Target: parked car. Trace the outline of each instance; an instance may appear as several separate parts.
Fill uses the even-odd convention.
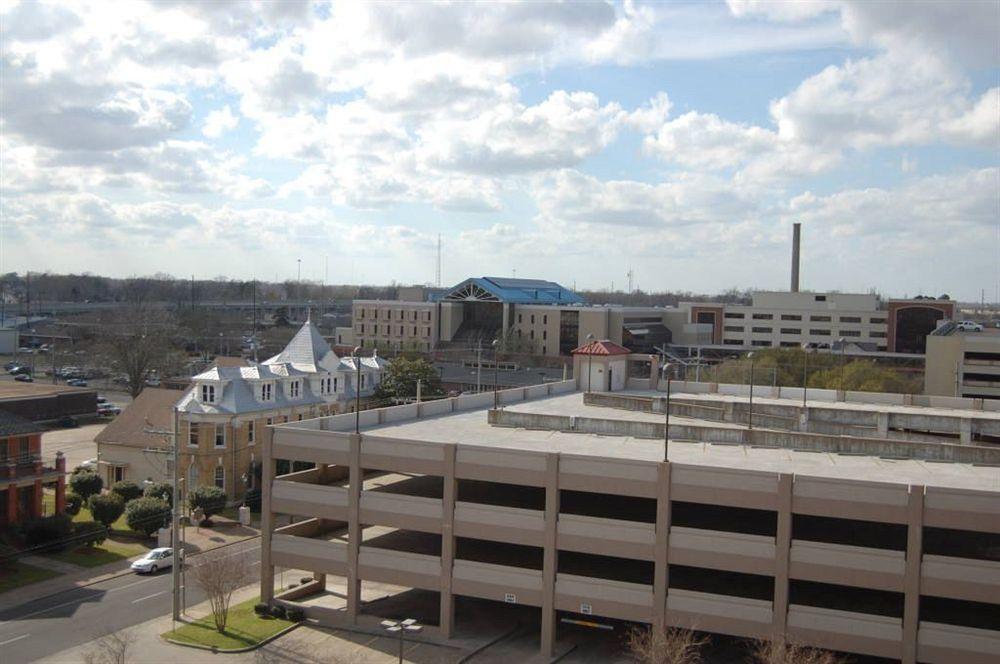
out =
[[[18,365],[9,370],[9,373],[13,375],[19,375],[24,374],[31,375],[31,367],[27,366]]]
[[[14,380],[18,382],[27,382],[29,383],[34,381],[30,373],[25,373],[21,374],[16,374]]]
[[[80,467],[96,472],[98,467],[98,458],[92,458],[87,460],[80,464]]]
[[[100,405],[109,403],[106,397],[98,395],[97,398],[97,403]]]
[[[69,416],[64,416],[57,421],[58,425],[65,428],[75,428],[79,427],[79,424],[75,417]]]
[[[119,415],[121,412],[121,408],[114,404],[104,403],[97,406],[97,414],[100,416],[111,417]]]
[[[14,361],[10,361],[6,363],[5,363],[4,367],[8,372],[13,368],[19,365]]]
[[[965,320],[967,321],[959,321],[956,325],[957,329],[967,331],[979,332],[983,331],[983,327],[981,324],[971,321]]]
[[[144,557],[134,561],[131,565],[131,569],[138,573],[144,573],[155,574],[158,570],[172,567],[174,558],[172,548],[166,547],[162,547],[150,550]]]
[[[83,379],[79,378],[75,378],[67,381],[67,385],[77,387],[87,387],[88,385],[87,381]]]

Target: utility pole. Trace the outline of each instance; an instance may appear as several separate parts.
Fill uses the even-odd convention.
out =
[[[180,620],[180,615],[183,609],[181,601],[181,582],[180,577],[183,565],[183,558],[182,543],[179,536],[180,515],[179,462],[178,420],[179,414],[176,406],[173,410],[173,426],[172,430],[155,429],[151,427],[144,427],[144,433],[163,435],[170,441],[170,447],[166,453],[171,455],[173,468],[172,481],[171,541],[174,557],[174,563],[171,567],[172,572],[172,617],[174,621]],[[145,450],[160,453],[165,453],[159,450]]]

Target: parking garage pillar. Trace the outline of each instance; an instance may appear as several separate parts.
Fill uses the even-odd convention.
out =
[[[272,453],[273,429],[268,436],[264,437],[262,453],[261,504],[261,583],[260,598],[262,603],[270,603],[274,596],[274,567],[271,563],[271,552],[274,515],[271,509],[271,495],[272,485],[276,472],[275,462]]]
[[[784,639],[787,618],[789,583],[789,564],[791,540],[792,520],[793,476],[788,473],[781,473],[778,478],[777,497],[777,523],[775,545],[774,591],[772,607],[772,631],[775,639]]]
[[[903,627],[902,632],[902,664],[915,664],[917,654],[917,640],[919,623],[920,581],[921,570],[924,493],[924,485],[911,485],[907,509],[908,520],[907,527],[907,544],[903,585],[904,593]]]
[[[559,468],[559,453],[552,453],[547,456],[545,498],[543,572],[543,589],[541,627],[541,651],[543,656],[548,658],[553,656],[556,636],[555,586],[557,559],[557,531],[559,508],[559,490],[558,486]]]
[[[454,599],[452,591],[452,579],[455,547],[454,524],[454,512],[457,490],[455,470],[457,446],[453,444],[444,446],[444,460],[442,506],[441,557],[440,624],[441,637],[448,638],[453,637],[454,621]]]
[[[972,443],[972,419],[960,419],[959,424],[960,443],[964,445],[968,445]]]
[[[352,623],[357,623],[361,602],[361,582],[359,574],[359,559],[361,538],[360,509],[362,474],[360,463],[361,449],[361,436],[355,433],[350,439],[349,481],[348,494],[348,540],[347,563],[347,608],[348,620]]]
[[[658,488],[655,530],[653,600],[653,624],[658,628],[665,627],[667,610],[666,605],[669,581],[669,571],[668,564],[670,517],[670,485],[671,463],[663,462],[658,465]]]
[[[877,415],[877,435],[881,438],[888,438],[889,418],[889,412],[879,412]]]

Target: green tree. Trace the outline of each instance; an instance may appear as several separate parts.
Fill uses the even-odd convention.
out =
[[[172,507],[173,493],[173,486],[171,482],[153,482],[145,487],[142,496],[156,498],[162,500]]]
[[[220,512],[225,508],[227,500],[226,494],[221,488],[214,486],[199,486],[192,490],[188,494],[188,507],[193,511],[200,508],[204,514],[204,518],[203,523],[208,522],[211,516]]]
[[[444,394],[441,384],[440,375],[431,363],[421,358],[409,358],[405,356],[400,356],[391,361],[375,393],[376,399],[411,398],[416,396],[418,379],[421,383],[421,390],[422,396],[429,397],[440,396]]]
[[[82,498],[78,495],[68,491],[65,495],[65,513],[71,516],[74,516],[78,514],[82,506],[83,502]]]
[[[130,529],[143,535],[150,536],[166,523],[170,517],[170,505],[164,500],[153,497],[146,496],[132,501],[125,508],[126,523]]]
[[[113,484],[110,490],[113,494],[118,495],[125,504],[143,495],[143,489],[134,482],[127,480],[122,480]]]
[[[112,493],[106,494],[97,494],[90,497],[88,501],[88,506],[95,521],[99,522],[108,528],[121,516],[125,509],[125,503],[119,495]]]
[[[90,497],[99,493],[103,487],[103,481],[101,477],[95,473],[87,470],[82,470],[72,474],[69,481],[72,491],[79,496],[83,501],[87,501]]]

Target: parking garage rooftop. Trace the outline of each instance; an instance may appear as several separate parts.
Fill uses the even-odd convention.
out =
[[[671,439],[668,458],[673,462],[727,468],[779,472],[852,480],[878,481],[899,484],[918,484],[955,488],[1000,491],[1000,466],[808,451],[724,443],[691,442]],[[570,432],[551,428],[517,428],[491,425],[487,419],[488,408],[480,408],[363,427],[363,434],[369,436],[514,449],[653,461],[662,460],[663,444],[660,440],[641,437]],[[663,423],[663,414],[614,409],[585,404],[582,391],[504,405],[504,409],[513,413]],[[671,415],[671,425],[698,424],[715,427],[741,429],[739,424],[699,420]],[[824,408],[833,404],[819,402]]]

